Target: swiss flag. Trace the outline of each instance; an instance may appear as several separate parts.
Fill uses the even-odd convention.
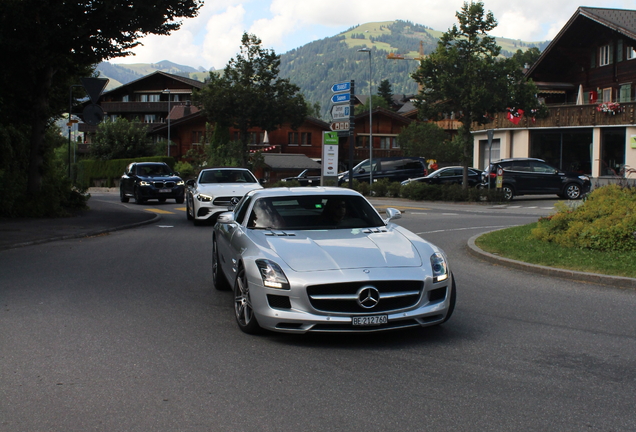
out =
[[[508,110],[507,119],[511,121],[513,124],[517,125],[523,117],[524,111],[521,109],[515,110],[514,108]]]

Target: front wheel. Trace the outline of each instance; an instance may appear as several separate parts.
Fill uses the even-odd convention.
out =
[[[122,188],[120,188],[120,201],[124,203],[125,203],[129,202],[129,197],[125,195]]]
[[[571,183],[565,186],[565,197],[566,197],[571,200],[575,200],[581,198],[581,189],[579,185],[574,183]]]
[[[192,215],[191,213],[192,209],[191,211],[190,201],[188,198],[186,201],[186,216],[188,221],[190,221],[194,219],[193,213]]]
[[[455,308],[456,300],[456,286],[454,277],[453,276],[452,286],[451,284],[450,293],[450,299],[448,311],[445,318],[444,319],[440,324],[441,324],[449,320],[453,313]]]
[[[145,201],[146,200],[142,198],[140,190],[137,188],[135,188],[134,191],[134,197],[137,204],[143,204]]]
[[[234,286],[234,305],[236,321],[240,329],[247,334],[255,334],[260,333],[261,329],[254,315],[249,290],[249,285],[244,267],[240,267]]]

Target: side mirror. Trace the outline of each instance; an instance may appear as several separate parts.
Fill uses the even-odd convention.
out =
[[[260,182],[258,183],[262,185],[267,183],[267,179],[263,178],[261,178],[257,181]]]
[[[401,218],[401,212],[398,210],[394,208],[387,208],[386,211],[386,218],[383,222],[387,223],[392,220],[396,220]]]
[[[232,212],[224,212],[219,215],[217,219],[217,223],[226,224],[234,223],[235,222],[234,213]]]
[[[195,181],[196,180],[190,179],[186,181],[186,185],[192,187],[194,187]]]

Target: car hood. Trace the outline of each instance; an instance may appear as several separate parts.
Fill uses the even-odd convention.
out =
[[[211,183],[209,184],[198,184],[196,191],[200,193],[212,195],[232,195],[241,196],[254,189],[259,189],[263,187],[258,183]]]
[[[365,229],[342,229],[340,230],[306,231],[251,231],[254,241],[261,246],[269,249],[281,258],[290,267],[297,272],[365,268],[400,267],[420,267],[422,263],[421,258],[414,245],[404,236],[396,230],[388,229],[382,232],[371,232]]]

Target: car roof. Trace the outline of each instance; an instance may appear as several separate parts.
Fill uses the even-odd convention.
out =
[[[537,158],[506,158],[491,162],[494,163],[510,161],[526,161],[524,160],[532,161],[536,161],[545,162],[545,160]]]
[[[252,172],[249,169],[240,167],[209,167],[211,168],[206,168],[202,170],[201,171],[220,170],[239,170],[248,171]]]

